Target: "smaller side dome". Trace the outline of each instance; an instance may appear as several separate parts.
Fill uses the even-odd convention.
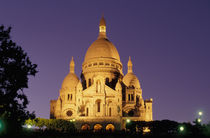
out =
[[[79,78],[75,75],[77,74],[71,73],[69,73],[64,79],[62,84],[62,88],[75,89],[79,81]]]
[[[132,87],[132,86],[136,88],[141,88],[140,85],[139,81],[135,74],[133,72],[132,68],[133,64],[132,63],[130,55],[129,57],[128,64],[127,65],[128,69],[128,73],[123,77],[123,83],[128,87]]]
[[[132,87],[132,86],[136,88],[140,88],[139,89],[141,88],[140,85],[138,78],[136,77],[137,76],[132,73],[127,73],[123,78],[123,83],[128,87]]]
[[[74,72],[75,63],[73,57],[72,58],[70,62],[70,70],[69,74],[65,77],[62,84],[62,88],[66,89],[65,88],[72,90],[70,89],[75,89],[79,81],[79,79]]]

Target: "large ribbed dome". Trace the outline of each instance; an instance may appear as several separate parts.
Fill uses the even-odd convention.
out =
[[[79,78],[75,75],[77,74],[71,73],[69,73],[64,79],[62,84],[62,88],[75,89],[75,88],[77,85],[79,81]]]
[[[95,40],[88,49],[85,56],[85,60],[84,61],[86,62],[91,59],[98,58],[107,58],[114,59],[120,61],[120,57],[117,50],[113,44],[106,38],[100,38],[96,40]]]

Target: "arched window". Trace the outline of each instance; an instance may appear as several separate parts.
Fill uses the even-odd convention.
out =
[[[60,108],[62,108],[62,99],[60,97]]]
[[[97,80],[96,85],[96,93],[101,92],[101,84],[99,80]]]
[[[131,95],[129,93],[128,95],[128,101],[132,100],[131,99]]]
[[[136,96],[136,103],[138,106],[140,102],[139,97],[140,96]]]
[[[100,112],[100,101],[98,101],[97,104],[97,112]]]
[[[88,112],[88,108],[86,108],[86,116],[88,116],[89,110]]]
[[[134,101],[134,96],[135,95],[131,94],[131,101]]]
[[[70,98],[71,101],[73,99],[73,95],[71,93]]]
[[[88,86],[91,86],[91,79],[89,79],[88,84]]]
[[[67,100],[71,99],[70,98],[70,95],[68,93],[68,95],[67,98],[68,96]]]
[[[109,86],[109,78],[107,77],[105,81],[105,84]]]

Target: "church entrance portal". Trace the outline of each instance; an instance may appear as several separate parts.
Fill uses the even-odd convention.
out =
[[[90,130],[90,125],[88,124],[83,124],[81,128],[81,130]]]
[[[112,124],[108,124],[106,127],[107,132],[108,131],[112,131],[112,133],[115,129],[114,125]]]
[[[101,124],[97,124],[95,125],[94,126],[94,131],[100,131],[102,129],[102,125]]]

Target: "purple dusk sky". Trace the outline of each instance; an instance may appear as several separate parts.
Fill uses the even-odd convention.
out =
[[[139,79],[143,92],[143,99],[153,98],[153,112],[154,120],[170,119],[181,122],[193,121],[197,116],[197,112],[201,109],[204,113],[203,119],[205,123],[210,121],[210,0],[142,0],[105,0],[103,1],[95,0],[13,0],[2,0],[0,3],[0,24],[7,26],[12,26],[12,39],[28,53],[32,62],[38,64],[39,73],[34,77],[30,77],[29,84],[29,88],[24,90],[30,102],[28,109],[35,112],[37,117],[45,118],[49,118],[50,108],[50,100],[58,98],[60,88],[63,80],[69,71],[69,63],[73,55],[76,66],[76,73],[79,78],[82,69],[82,64],[86,51],[93,41],[97,39],[98,33],[98,24],[103,13],[107,23],[107,35],[109,39],[116,47],[119,53],[123,67],[124,74],[127,74],[127,65],[128,57],[131,56],[134,72]]]

